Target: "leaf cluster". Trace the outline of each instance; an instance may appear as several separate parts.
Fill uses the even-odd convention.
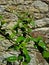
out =
[[[1,22],[0,29],[0,33],[3,35],[8,39],[13,41],[13,37],[17,36],[18,37],[14,40],[15,44],[9,47],[8,50],[11,49],[13,49],[17,51],[20,51],[20,55],[19,53],[18,57],[14,56],[14,55],[7,58],[5,59],[9,62],[13,62],[18,61],[22,62],[22,65],[27,65],[30,61],[31,59],[28,51],[26,47],[30,41],[34,41],[35,42],[34,47],[34,48],[38,49],[41,54],[42,52],[42,56],[47,60],[49,59],[49,51],[47,51],[47,48],[45,42],[44,42],[42,37],[40,36],[36,38],[34,38],[29,34],[31,33],[33,28],[35,27],[35,22],[31,19],[33,18],[28,17],[26,18],[22,17],[24,18],[19,17],[18,21],[17,21],[15,26],[14,24],[13,30],[16,32],[12,32],[11,36],[8,32],[7,35],[5,32],[7,31],[5,29],[1,29],[2,25],[6,22]],[[0,21],[2,18],[2,16],[0,16]]]

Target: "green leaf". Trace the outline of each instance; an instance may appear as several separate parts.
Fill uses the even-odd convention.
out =
[[[26,48],[23,48],[23,54],[28,54],[28,52]]]
[[[23,56],[19,55],[18,57],[19,58],[17,59],[22,61],[23,60]]]
[[[15,33],[11,33],[13,34],[10,34],[10,37],[11,39],[15,37]]]
[[[46,45],[41,39],[38,44],[38,45],[44,49],[45,51],[46,49]]]
[[[32,37],[29,39],[37,43],[41,40],[42,40],[44,39],[40,36],[39,36],[36,38]]]
[[[16,42],[18,43],[22,41],[24,41],[25,38],[22,36],[21,36],[17,38]]]
[[[26,48],[23,48],[23,53],[25,58],[25,62],[28,63],[29,63],[31,59]]]
[[[17,23],[14,25],[13,30],[16,30],[14,31],[18,32],[19,24],[18,20]]]
[[[2,17],[4,16],[0,15],[0,19],[4,18]]]
[[[30,40],[29,36],[28,38],[25,38],[25,42],[28,43]]]
[[[25,55],[25,62],[28,63],[29,63],[31,59],[29,55],[27,55],[29,54]]]
[[[26,30],[27,27],[27,24],[23,24],[23,26]]]
[[[38,36],[36,40],[37,40],[38,43],[41,39],[42,40],[44,39],[40,36]]]
[[[30,28],[29,27],[27,32],[29,33],[32,32],[32,29]]]
[[[26,22],[27,20],[29,24],[31,20],[30,18],[26,18]]]
[[[5,39],[1,36],[0,35],[0,40],[4,40]]]
[[[15,62],[17,59],[17,57],[15,56],[11,56],[7,58],[7,61],[11,62]]]
[[[14,46],[13,49],[15,50],[19,50],[21,48],[18,46]]]
[[[22,62],[22,65],[29,65],[25,62]]]
[[[31,37],[30,40],[36,42],[37,42],[37,38],[35,38]]]
[[[45,58],[49,58],[49,51],[44,51],[43,54],[44,59]]]
[[[26,47],[27,43],[23,42],[18,46],[21,48],[22,48]]]
[[[19,18],[17,22],[19,23],[22,22],[21,18],[20,20]]]
[[[25,29],[24,26],[23,28],[22,26],[21,29],[24,33]]]
[[[35,27],[35,22],[33,20],[29,23],[34,27]]]
[[[26,18],[24,19],[23,20],[23,24],[27,24],[30,23],[31,19],[30,18]]]
[[[34,48],[38,49],[37,45],[34,45]]]
[[[2,25],[6,22],[1,22],[1,26]]]

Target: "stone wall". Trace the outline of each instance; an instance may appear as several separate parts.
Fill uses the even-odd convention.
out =
[[[17,18],[15,14],[12,13],[15,12],[19,12],[17,13],[22,12],[26,12],[30,13],[30,15],[34,16],[34,17],[36,21],[34,21],[38,24],[35,24],[39,27],[44,26],[48,24],[49,24],[49,0],[0,0],[0,15],[1,13],[4,17],[5,21],[9,21],[9,22],[17,20]],[[40,22],[40,23],[39,24],[39,22]]]
[[[47,33],[45,33],[47,37],[46,41],[49,42],[48,39],[49,41],[49,0],[0,0],[0,16],[1,14],[4,18],[3,17],[3,21],[6,21],[6,25],[3,26],[3,28],[12,28],[13,26],[13,24],[14,26],[16,22],[14,22],[18,20],[18,18],[16,14],[13,13],[15,12],[16,13],[20,13],[27,12],[31,15],[29,16],[33,16],[35,20],[36,26],[35,32],[37,29],[37,31],[41,30],[43,34],[45,32]],[[2,62],[3,58],[7,57],[14,53],[15,54],[17,55],[18,53],[13,51],[9,52],[7,52],[4,50],[8,48],[6,47],[8,47],[13,44],[8,41],[10,40],[6,40],[4,37],[3,40],[0,40],[0,65],[6,65],[6,62],[2,63],[4,62]],[[48,64],[45,60],[44,58],[43,60],[43,58],[39,52],[38,53],[32,49],[33,53],[32,51],[32,54],[30,54],[32,58],[32,59],[30,63],[30,64],[27,65],[48,65]],[[15,64],[18,65],[18,62]],[[38,57],[39,55],[40,57],[41,58]],[[9,30],[8,32],[10,32]],[[2,36],[1,34],[0,36]]]

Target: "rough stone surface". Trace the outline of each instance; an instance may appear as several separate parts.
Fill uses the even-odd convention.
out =
[[[33,6],[36,8],[40,8],[38,9],[42,12],[47,12],[48,10],[48,5],[43,2],[39,1],[35,1],[33,4]]]
[[[41,13],[34,13],[34,18],[37,19],[41,19],[45,16]]]
[[[49,3],[49,0],[41,0],[47,3]]]
[[[44,18],[42,19],[34,21],[36,22],[36,26],[39,27],[40,27],[44,26],[49,25],[49,18]]]
[[[16,23],[16,22],[18,19],[18,17],[16,13],[18,13],[19,14],[20,12],[20,15],[25,12],[28,12],[30,15],[31,18],[32,16],[35,20],[35,26],[36,24],[35,28],[37,28],[33,30],[36,31],[32,33],[34,34],[35,32],[35,35],[40,35],[45,37],[45,41],[47,45],[49,51],[49,0],[0,0],[0,16],[1,14],[3,16],[3,20],[2,21],[5,21],[7,23],[3,25],[2,28],[7,29],[5,28],[9,29],[13,29],[12,28]],[[7,48],[13,44],[15,43],[12,43],[8,40],[4,38],[5,37],[0,34],[0,39],[1,37],[0,42],[0,65],[6,65],[7,64],[6,60],[5,62],[2,62],[4,59],[5,58],[14,54],[14,55],[18,55],[20,53],[12,50],[11,49],[8,53],[6,50]],[[31,60],[29,64],[27,65],[49,65],[46,61],[38,51],[38,50],[32,48],[32,47],[34,43],[35,42],[31,42],[32,44],[27,46],[30,48],[27,48],[31,51],[29,53],[31,57]],[[19,65],[19,62],[15,62],[15,65]],[[10,33],[11,33],[11,30],[6,31]],[[36,33],[37,30],[38,33]],[[41,33],[39,33],[40,30]],[[0,22],[1,25],[1,21]]]

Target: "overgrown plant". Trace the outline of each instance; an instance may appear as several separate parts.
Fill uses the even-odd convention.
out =
[[[28,65],[28,63],[29,63],[31,59],[29,53],[27,49],[27,46],[30,41],[34,41],[35,42],[34,46],[40,51],[41,54],[42,52],[43,57],[46,58],[47,61],[49,58],[49,51],[47,51],[47,48],[44,42],[43,41],[42,37],[38,36],[40,37],[35,38],[31,37],[33,36],[29,34],[33,31],[32,30],[35,26],[35,24],[33,20],[31,20],[33,19],[27,16],[29,16],[27,13],[26,17],[27,15],[26,19],[24,16],[23,18],[19,16],[19,17],[18,21],[17,21],[15,26],[14,26],[12,30],[13,30],[11,35],[5,32],[7,31],[2,29],[1,28],[3,24],[3,22],[1,22],[2,24],[0,27],[0,33],[4,36],[6,36],[4,37],[15,42],[15,44],[14,44],[8,48],[8,50],[11,49],[13,49],[20,52],[21,53],[17,56],[19,57],[17,57],[14,55],[7,58],[5,59],[9,62],[12,62],[19,61],[20,64],[18,64],[21,65],[21,64],[24,65]],[[13,39],[16,35],[17,37],[14,41]],[[3,31],[3,32],[2,33],[2,31]],[[13,33],[13,31],[14,31],[14,32]]]
[[[33,25],[34,21],[33,23],[33,20],[28,17],[27,18],[23,18],[22,20],[22,18],[18,19],[18,22],[17,20],[15,27],[14,25],[13,30],[16,32],[12,32],[11,36],[9,33],[6,33],[6,30],[0,28],[0,33],[6,37],[8,39],[13,41],[13,37],[17,36],[18,37],[14,40],[15,44],[9,47],[8,50],[11,49],[13,49],[20,52],[21,53],[17,56],[19,57],[13,56],[12,56],[5,59],[9,62],[15,62],[16,60],[19,61],[20,64],[19,65],[23,64],[21,65],[27,65],[30,61],[31,59],[26,47],[28,44],[30,40],[30,32],[33,30],[30,30],[34,27],[32,26],[30,29],[30,25]],[[2,25],[5,23],[1,22],[1,28],[2,26]]]

